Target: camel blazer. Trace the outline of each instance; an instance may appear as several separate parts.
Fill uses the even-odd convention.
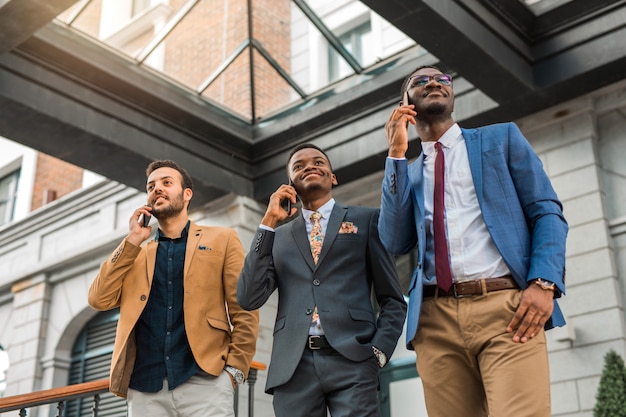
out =
[[[377,232],[378,209],[363,207],[346,206],[337,202],[330,216],[317,266],[313,262],[304,220],[300,212],[294,220],[272,232],[259,228],[246,259],[238,286],[237,298],[243,308],[256,309],[262,306],[274,291],[278,288],[278,309],[274,326],[273,345],[265,392],[272,393],[274,387],[284,384],[292,377],[301,358],[307,342],[313,309],[317,305],[325,334],[332,347],[348,359],[357,362],[373,358],[372,344],[382,350],[390,359],[402,331],[406,313],[406,305],[401,291],[394,258],[382,246]],[[372,304],[372,296],[377,300],[378,312]]]
[[[184,297],[183,307],[187,337],[195,360],[203,371],[215,376],[219,376],[226,364],[241,370],[247,376],[256,347],[259,319],[258,311],[245,311],[236,303],[236,288],[244,257],[243,247],[234,229],[219,227],[198,226],[192,222],[189,229],[184,268]],[[134,336],[134,327],[147,303],[154,274],[158,241],[152,240],[138,247],[124,240],[107,260],[103,262],[99,273],[89,289],[88,302],[96,310],[108,310],[121,307],[110,371],[110,391],[116,395],[126,397],[136,355],[136,346]]]
[[[562,212],[562,206],[538,157],[520,131],[514,123],[502,123],[474,129],[461,129],[467,149],[471,173],[483,218],[495,245],[518,285],[523,289],[528,288],[528,281],[537,278],[542,278],[555,283],[558,289],[555,296],[565,293],[565,246],[568,226]],[[418,259],[409,287],[409,306],[406,339],[408,349],[412,349],[411,343],[417,331],[422,301],[424,280],[422,268],[426,244],[426,233],[424,225],[423,151],[414,163],[408,164],[406,160],[387,159],[382,188],[382,197],[379,230],[382,242],[389,251],[396,255],[408,253],[417,245]],[[545,325],[546,329],[566,324],[556,299],[552,316]]]

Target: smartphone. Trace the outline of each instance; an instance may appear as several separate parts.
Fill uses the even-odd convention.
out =
[[[151,217],[150,215],[142,214],[142,219],[141,221],[142,227],[148,227],[151,219]]]
[[[292,203],[290,199],[288,198],[287,198],[281,201],[281,206],[290,216],[292,209]],[[293,184],[290,179],[290,182],[289,180],[288,185],[293,186]]]
[[[401,105],[405,106],[409,105],[409,102],[408,93],[406,90],[403,95],[402,103]]]

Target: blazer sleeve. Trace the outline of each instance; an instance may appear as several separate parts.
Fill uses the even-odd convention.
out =
[[[380,239],[378,231],[378,224],[379,214],[376,210],[370,219],[367,257],[368,267],[371,273],[374,292],[379,308],[379,312],[377,320],[377,329],[371,344],[384,351],[389,359],[394,351],[402,331],[406,316],[407,306],[403,296],[394,258],[387,252]]]
[[[102,263],[99,273],[91,285],[88,292],[88,302],[91,307],[97,310],[109,310],[120,306],[121,302],[122,288],[125,277],[133,265],[142,248],[134,245],[124,240],[116,249],[109,258]]]
[[[383,245],[392,255],[402,255],[410,252],[417,243],[417,237],[411,188],[408,171],[408,161],[386,158],[385,169],[382,185],[382,194],[380,212],[380,220],[378,224],[378,232]]]
[[[223,278],[226,304],[227,304],[229,317],[232,327],[228,358],[226,364],[234,367],[243,371],[247,378],[250,366],[255,353],[259,326],[259,311],[247,311],[238,304],[236,295],[237,289],[237,284],[242,267],[244,256],[243,246],[237,235],[235,230],[231,230],[226,250],[224,263]]]
[[[562,206],[540,161],[528,142],[515,123],[509,123],[509,168],[517,193],[531,236],[531,246],[529,270],[526,279],[543,278],[555,283],[559,291],[555,293],[556,297],[565,292],[565,260],[566,238],[568,231],[568,225],[562,210]]]
[[[240,306],[247,310],[257,309],[264,305],[277,286],[275,276],[275,272],[272,255],[273,244],[275,236],[275,232],[259,228],[252,242],[251,247],[245,259],[243,268],[241,272],[237,288],[237,300]]]

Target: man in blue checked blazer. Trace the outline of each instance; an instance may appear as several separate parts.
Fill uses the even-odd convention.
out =
[[[417,69],[407,77],[402,87],[402,102],[393,111],[385,126],[389,147],[383,182],[379,231],[382,242],[392,254],[401,255],[417,248],[417,262],[409,287],[409,309],[407,321],[407,348],[415,350],[417,369],[422,380],[429,417],[465,416],[547,417],[551,416],[549,368],[544,330],[566,324],[556,300],[565,292],[565,244],[568,227],[562,212],[562,206],[538,158],[515,124],[507,123],[463,130],[453,121],[454,96],[451,77],[435,67],[427,66]],[[415,124],[421,148],[417,161],[407,164],[408,124]]]
[[[337,181],[326,153],[313,144],[301,144],[294,148],[289,156],[287,169],[291,185],[281,185],[272,195],[245,262],[238,284],[237,299],[242,308],[253,310],[261,307],[276,289],[278,293],[278,308],[274,327],[272,353],[265,392],[273,393],[273,405],[276,417],[325,417],[329,414],[335,417],[380,417],[377,399],[378,369],[384,366],[396,347],[405,320],[406,308],[393,258],[384,248],[378,236],[378,208],[347,206],[334,200],[331,189]],[[296,203],[296,195],[301,199],[302,209],[299,213],[295,207],[281,208],[281,201]],[[280,226],[289,216],[294,219]]]

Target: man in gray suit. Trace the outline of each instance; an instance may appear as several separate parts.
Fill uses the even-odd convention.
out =
[[[287,166],[290,185],[282,185],[273,193],[246,260],[238,284],[237,300],[243,308],[251,310],[260,308],[277,288],[279,300],[274,332],[274,342],[265,391],[274,395],[273,404],[276,417],[326,417],[328,410],[333,417],[379,417],[377,398],[379,367],[384,366],[394,350],[402,329],[406,313],[406,305],[401,290],[394,260],[382,246],[377,231],[378,209],[343,205],[333,200],[331,188],[338,183],[327,155],[314,144],[301,144],[291,151]],[[286,211],[280,204],[288,201],[295,205],[297,196],[302,202],[302,214],[284,225],[276,226],[297,214],[297,208],[289,206]],[[377,313],[372,302],[372,291],[378,305]]]

